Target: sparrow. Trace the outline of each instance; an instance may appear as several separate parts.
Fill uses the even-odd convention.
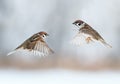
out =
[[[74,22],[72,23],[77,26],[79,29],[78,33],[77,34],[73,39],[73,45],[74,43],[79,45],[80,43],[76,41],[81,41],[77,39],[81,38],[81,36],[83,36],[85,41],[86,41],[86,43],[94,42],[95,41],[99,41],[106,46],[112,48],[112,46],[105,42],[105,41],[101,35],[89,25],[83,21],[81,20],[77,20]]]
[[[43,31],[40,32],[39,32],[35,34],[26,40],[19,46],[13,51],[9,53],[8,52],[8,56],[12,54],[20,52],[19,53],[21,54],[22,53],[34,56],[36,55],[41,56],[46,56],[51,54],[55,52],[50,48],[49,47],[45,41],[45,38],[50,35],[45,32]]]

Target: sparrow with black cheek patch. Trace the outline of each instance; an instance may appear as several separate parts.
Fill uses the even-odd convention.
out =
[[[46,36],[48,36],[48,34],[46,32],[42,31],[43,32],[39,32],[35,34],[29,38],[25,41],[13,51],[7,54],[10,55],[18,52],[22,53],[26,53],[30,55],[34,55],[32,56],[36,55],[41,56],[46,56],[50,54],[54,53],[52,49],[50,48],[49,47],[46,43],[45,40]]]
[[[86,23],[84,21],[80,20],[76,20],[76,21],[72,23],[77,26],[79,28],[79,32],[78,33],[73,40],[76,41],[76,39],[76,38],[82,36],[80,35],[84,36],[86,42],[89,43],[91,43],[89,42],[96,40],[94,41],[99,41],[105,45],[106,46],[112,48],[112,46],[105,42],[105,41],[101,36],[99,33]],[[76,42],[76,44],[79,44],[79,41],[78,43]],[[73,44],[74,44],[74,43],[73,42]]]

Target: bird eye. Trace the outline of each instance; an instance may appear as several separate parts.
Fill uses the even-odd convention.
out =
[[[82,24],[78,23],[76,24],[79,26]]]
[[[46,38],[46,35],[41,36],[44,38]]]

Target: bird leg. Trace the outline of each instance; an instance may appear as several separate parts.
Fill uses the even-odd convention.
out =
[[[92,37],[88,37],[84,40],[86,40],[87,44],[91,42],[89,41],[94,41],[90,38]]]

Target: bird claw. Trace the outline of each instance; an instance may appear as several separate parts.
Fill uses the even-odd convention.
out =
[[[94,41],[90,38],[92,37],[88,37],[85,39],[88,45],[91,41]]]

